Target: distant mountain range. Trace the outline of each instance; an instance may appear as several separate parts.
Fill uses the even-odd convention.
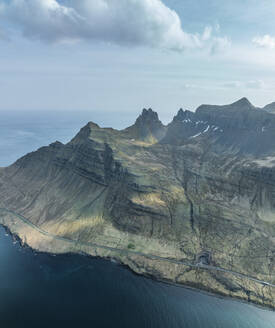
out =
[[[194,112],[181,109],[166,127],[152,109],[144,109],[133,125],[123,130],[101,127],[90,121],[67,145],[57,142],[26,155],[7,168],[0,169],[0,221],[29,245],[37,249],[50,252],[80,252],[98,256],[116,258],[136,272],[214,292],[239,298],[269,306],[275,307],[275,289],[270,285],[275,284],[275,114],[275,103],[259,108],[254,107],[245,97],[232,104],[223,106],[203,105]]]

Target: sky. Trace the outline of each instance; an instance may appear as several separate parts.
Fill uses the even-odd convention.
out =
[[[263,106],[275,100],[275,0],[140,0],[0,0],[0,111],[91,111],[107,113],[111,115],[137,113],[143,108],[151,107],[160,113],[164,121],[174,115],[179,108],[194,110],[201,104],[224,104],[233,102],[242,97],[246,97],[256,106]]]

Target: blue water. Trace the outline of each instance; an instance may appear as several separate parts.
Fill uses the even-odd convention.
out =
[[[134,274],[122,266],[103,260],[74,255],[53,256],[46,254],[37,254],[27,248],[23,248],[16,242],[0,226],[0,328],[25,328],[33,327],[37,328],[88,327],[94,328],[101,327],[141,328],[145,327],[160,328],[270,328],[275,328],[275,312],[260,309],[254,306],[239,302],[220,298],[183,288],[163,284]],[[61,115],[21,113],[17,115],[12,114],[3,116],[0,125],[0,166],[8,165],[23,154],[55,140],[68,141],[89,119],[99,122],[107,119],[97,114],[67,114],[65,118]],[[120,125],[122,121],[118,118],[116,127],[125,127]]]
[[[0,112],[0,166],[7,166],[14,162],[15,160],[29,152],[33,151],[42,146],[47,145],[57,140],[64,143],[72,139],[79,130],[91,120],[103,127],[110,127],[121,129],[133,124],[136,117],[135,113],[130,114],[117,112],[115,113],[101,113],[96,111],[62,112],[34,112],[26,112],[22,111],[14,112]]]
[[[27,327],[126,327],[139,328],[143,327],[168,328],[180,327],[191,328],[275,328],[275,312],[260,309],[256,307],[239,302],[211,296],[198,292],[157,282],[134,274],[122,266],[104,260],[75,255],[63,255],[53,256],[46,254],[35,253],[27,248],[23,248],[16,242],[0,227],[0,328]]]

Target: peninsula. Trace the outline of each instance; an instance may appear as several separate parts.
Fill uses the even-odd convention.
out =
[[[57,142],[24,156],[8,167],[0,169],[0,224],[5,226],[25,244],[39,251],[54,253],[78,253],[113,259],[125,264],[135,272],[152,277],[275,308],[275,115],[272,111],[273,104],[262,108],[254,107],[245,97],[232,104],[223,106],[203,105],[194,112],[180,109],[169,125],[164,125],[152,109],[144,109],[133,125],[123,130],[103,128],[90,121],[67,145]]]

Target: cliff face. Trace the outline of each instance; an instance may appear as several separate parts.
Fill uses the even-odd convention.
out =
[[[57,142],[25,156],[10,166],[0,171],[0,219],[34,247],[43,249],[42,236],[33,238],[18,224],[13,226],[16,213],[27,219],[36,226],[54,236],[67,238],[75,242],[74,251],[84,251],[78,248],[80,244],[95,244],[110,247],[109,251],[84,250],[92,255],[114,256],[137,272],[249,300],[275,307],[274,287],[245,279],[245,275],[275,285],[275,116],[252,106],[246,98],[226,106],[200,106],[196,113],[180,110],[171,123],[166,127],[160,122],[156,113],[151,110],[145,110],[132,127],[121,131],[104,129],[90,122],[66,145]],[[193,264],[184,268],[177,263],[160,261],[153,256]],[[197,262],[229,271],[220,271],[197,267]],[[113,248],[125,250],[124,254],[114,252]],[[52,246],[49,251],[58,251],[57,246]],[[242,273],[242,277],[229,272]]]

